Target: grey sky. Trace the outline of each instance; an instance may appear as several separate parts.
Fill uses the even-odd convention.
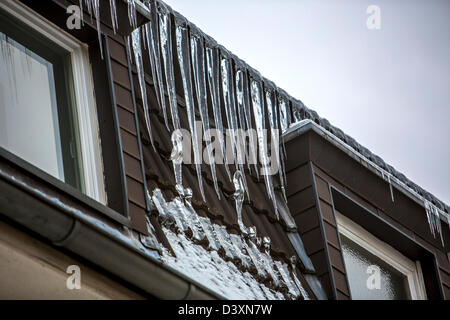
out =
[[[450,198],[450,1],[443,0],[415,1],[409,0],[386,1],[374,0],[370,1],[356,0],[352,1],[236,0],[219,1],[201,0],[165,0],[169,5],[269,79],[327,119],[422,187],[450,205]],[[365,11],[369,5],[378,5],[381,11],[381,30],[370,30],[365,26],[368,15]]]

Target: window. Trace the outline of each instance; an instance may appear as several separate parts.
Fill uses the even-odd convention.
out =
[[[343,256],[352,298],[356,300],[387,300],[426,299],[425,289],[422,274],[420,263],[410,260],[385,242],[383,242],[355,223],[351,220],[336,211],[336,215],[342,247]]]
[[[87,52],[87,47],[16,1],[9,0],[0,2],[0,147],[5,149],[51,175],[78,189],[99,202],[106,203],[102,163],[98,135],[98,125]]]

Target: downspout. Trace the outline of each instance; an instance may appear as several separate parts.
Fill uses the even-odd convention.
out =
[[[33,187],[0,169],[0,201],[2,212],[5,216],[42,236],[50,241],[55,245],[63,247],[88,260],[114,274],[133,285],[160,299],[223,299],[225,298],[192,280],[175,270],[163,264],[155,257],[137,248],[119,236],[120,232],[99,220],[93,218],[74,208],[67,206],[57,198],[50,197],[42,191]]]

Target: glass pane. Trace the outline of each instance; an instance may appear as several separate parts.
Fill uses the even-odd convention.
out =
[[[64,180],[64,170],[62,160],[56,100],[55,85],[53,75],[53,65],[49,62],[35,54],[4,34],[0,33],[1,50],[0,69],[0,145],[11,152],[59,179]]]
[[[70,53],[23,22],[0,10],[0,146],[55,177],[83,191],[81,158],[78,129],[76,119],[73,78]]]
[[[408,293],[407,278],[402,274],[390,265],[351,240],[341,234],[340,236],[342,244],[343,254],[352,297],[354,300],[404,300],[408,299]],[[375,266],[379,271],[380,279],[379,286],[375,282],[371,282],[375,273],[368,267]],[[367,285],[368,279],[370,283]]]

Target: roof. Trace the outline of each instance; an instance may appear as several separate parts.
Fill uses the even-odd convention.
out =
[[[177,128],[174,115],[173,100],[177,101],[176,113],[181,127],[190,130],[194,142],[197,138],[192,122],[199,119],[210,127],[217,127],[217,111],[222,114],[224,128],[245,128],[244,120],[248,109],[253,110],[250,128],[259,126],[286,131],[303,120],[309,119],[360,155],[363,160],[381,170],[383,178],[394,181],[400,181],[399,187],[406,187],[426,201],[423,206],[431,205],[445,217],[449,210],[447,205],[409,180],[403,175],[342,131],[281,89],[217,43],[178,13],[160,1],[151,1],[148,15],[150,22],[142,39],[135,34],[131,45],[137,65],[135,87],[140,107],[141,128],[147,128],[144,133],[144,159],[149,193],[153,203],[152,222],[167,251],[163,251],[164,261],[191,274],[198,281],[205,281],[218,290],[223,290],[223,274],[231,272],[238,283],[248,273],[247,284],[251,289],[254,284],[272,292],[265,297],[292,297],[296,295],[307,298],[308,294],[302,293],[302,288],[311,289],[318,280],[307,282],[308,275],[314,275],[315,270],[305,252],[299,235],[283,196],[283,180],[272,176],[269,182],[239,165],[230,167],[232,172],[238,170],[244,172],[248,190],[242,211],[243,226],[255,228],[257,235],[252,238],[242,230],[232,194],[236,191],[224,165],[215,165],[215,175],[207,165],[182,165],[182,184],[192,189],[192,199],[186,200],[177,188],[178,181],[172,167],[171,158],[172,143],[167,119],[172,119],[173,129]],[[276,260],[280,267],[272,270],[253,259],[248,247],[256,245],[258,256]],[[241,92],[248,100],[240,104],[237,95],[238,88],[233,84],[239,70],[244,72],[248,82]],[[210,49],[216,51],[221,62],[208,69],[204,52]],[[150,51],[151,74],[143,74],[140,65],[145,62],[145,40]],[[214,88],[214,82],[209,81],[207,72],[220,73],[222,88]],[[213,260],[217,265],[216,272],[207,272],[209,279],[201,269],[200,260],[209,266]],[[240,297],[242,293],[254,299],[249,290],[241,288],[240,294],[235,291],[223,291],[224,296]],[[162,21],[166,17],[170,17],[172,30],[167,30],[162,39],[158,37],[166,27]],[[212,245],[207,230],[212,228],[218,236],[216,245]],[[290,281],[282,278],[282,269],[291,267]],[[297,277],[303,280],[303,285],[288,286]],[[257,99],[250,83],[260,85]],[[262,115],[256,116],[255,106],[261,103]],[[298,258],[297,262],[292,269],[292,256]],[[220,97],[215,102],[214,89]],[[270,246],[264,246],[262,239],[266,239]],[[282,100],[286,103],[286,109],[282,109]],[[284,211],[280,219],[277,211]],[[172,52],[166,46],[172,43]],[[196,260],[189,256],[195,252]],[[167,52],[157,52],[164,47]],[[274,104],[268,104],[272,96]],[[217,268],[228,264],[226,269]],[[174,75],[172,79],[170,73],[171,68]],[[170,220],[177,215],[179,219]],[[294,234],[298,241],[292,240]],[[175,93],[169,88],[175,87]],[[271,117],[275,113],[275,122]]]
[[[193,121],[199,120],[211,127],[217,127],[219,117],[223,117],[222,128],[253,127],[270,128],[284,132],[303,120],[309,119],[360,155],[364,160],[380,169],[384,178],[401,182],[400,187],[406,187],[424,200],[427,214],[430,206],[443,216],[448,218],[449,206],[421,188],[367,149],[296,99],[292,97],[227,50],[161,1],[148,1],[148,9],[138,1],[129,1],[129,17],[133,25],[136,9],[149,19],[150,23],[140,28],[140,32],[133,33],[130,43],[136,65],[134,84],[142,134],[148,200],[151,205],[151,224],[162,247],[162,262],[229,297],[258,298],[262,292],[266,298],[323,298],[323,292],[310,259],[306,254],[283,195],[284,184],[283,176],[262,178],[240,165],[229,165],[232,172],[239,171],[243,172],[248,190],[242,209],[242,222],[239,217],[234,195],[237,191],[228,174],[226,165],[215,165],[215,175],[209,166],[202,164],[182,166],[182,176],[178,176],[171,160],[171,130],[185,127],[192,133],[194,145],[197,141]],[[235,81],[239,70],[247,81],[243,87],[237,89]],[[187,188],[180,189],[180,178]],[[227,287],[228,279],[232,279],[233,285]],[[242,224],[252,232],[244,232]],[[283,162],[282,151],[278,161]],[[220,61],[211,61],[220,57]]]

